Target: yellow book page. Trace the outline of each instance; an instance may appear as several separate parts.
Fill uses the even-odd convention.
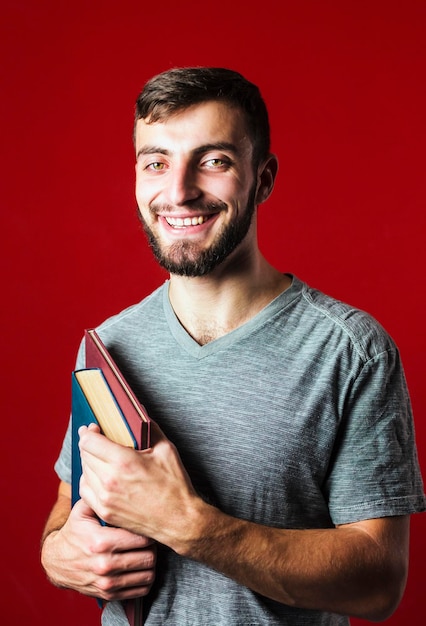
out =
[[[100,370],[94,369],[76,371],[75,375],[97,420],[104,435],[108,438],[113,441],[129,447],[134,447],[134,442],[132,437],[107,383]]]

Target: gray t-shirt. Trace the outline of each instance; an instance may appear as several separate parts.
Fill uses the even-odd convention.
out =
[[[188,335],[175,316],[168,299],[168,281],[147,298],[106,321],[97,330],[139,398],[177,448],[196,489],[204,499],[232,516],[271,526],[296,529],[323,528],[370,518],[409,514],[426,509],[426,502],[416,454],[410,402],[397,348],[386,332],[371,316],[320,293],[293,276],[292,286],[244,325],[213,342],[200,346]],[[292,608],[265,598],[205,566],[179,556],[160,545],[155,588],[145,600],[146,625],[194,626],[281,625],[295,626],[348,625],[346,617]],[[70,437],[69,429],[55,467],[60,479],[71,482]],[[104,612],[103,623],[109,626],[127,624],[118,604],[111,603]],[[77,368],[84,366],[84,345],[78,356]]]

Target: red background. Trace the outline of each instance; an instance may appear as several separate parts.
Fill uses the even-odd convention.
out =
[[[274,148],[280,159],[279,179],[272,199],[260,209],[260,239],[265,255],[282,270],[293,272],[314,286],[371,312],[384,324],[400,346],[414,406],[420,462],[426,468],[423,293],[425,188],[425,52],[426,3],[422,0],[310,0],[232,3],[228,0],[145,3],[130,1],[2,0],[0,12],[1,85],[1,187],[3,298],[2,313],[2,419],[1,618],[4,625],[99,624],[96,602],[50,586],[39,566],[39,536],[56,493],[56,480],[53,469],[69,414],[70,374],[82,331],[143,297],[166,277],[152,260],[135,216],[131,133],[134,100],[147,77],[175,65],[228,65],[259,84],[270,109]],[[406,596],[389,624],[404,626],[419,623],[417,616],[424,596],[425,516],[414,516],[412,523],[411,567]]]

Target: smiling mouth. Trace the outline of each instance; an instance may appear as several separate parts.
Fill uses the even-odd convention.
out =
[[[183,218],[177,217],[165,217],[166,222],[173,228],[183,228],[191,226],[197,226],[203,224],[211,218],[211,215],[204,216],[200,216],[188,217]]]

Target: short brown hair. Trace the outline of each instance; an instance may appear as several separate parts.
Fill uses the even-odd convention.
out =
[[[138,120],[143,119],[149,123],[166,119],[171,115],[192,105],[213,100],[224,101],[241,110],[245,116],[248,131],[253,147],[253,159],[255,167],[268,157],[270,149],[270,129],[267,109],[258,87],[246,79],[239,73],[229,69],[217,67],[184,67],[170,69],[155,76],[148,81],[136,100],[135,115],[135,127]]]

